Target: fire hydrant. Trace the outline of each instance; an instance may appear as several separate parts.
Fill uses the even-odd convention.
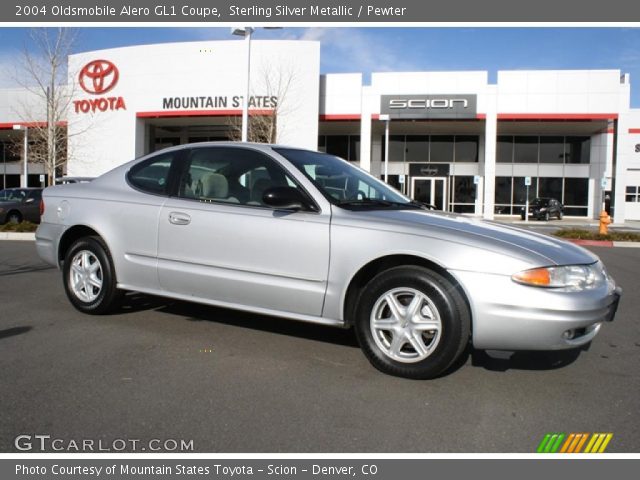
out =
[[[608,233],[608,225],[612,222],[611,218],[604,208],[601,212],[599,219],[599,234],[603,235],[607,235]]]

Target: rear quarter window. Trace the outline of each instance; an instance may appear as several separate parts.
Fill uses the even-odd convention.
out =
[[[175,153],[171,152],[154,157],[138,164],[131,168],[127,176],[129,183],[135,188],[147,193],[162,195],[168,194],[169,174],[174,155]]]

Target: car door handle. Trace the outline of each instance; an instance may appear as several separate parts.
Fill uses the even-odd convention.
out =
[[[184,213],[176,212],[171,212],[169,215],[169,219],[170,223],[177,225],[187,225],[191,222],[191,217],[188,215]]]

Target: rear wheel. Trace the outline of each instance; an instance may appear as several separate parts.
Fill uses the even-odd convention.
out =
[[[22,215],[19,213],[21,212],[13,211],[7,215],[7,223],[17,224],[22,222]]]
[[[549,221],[550,220],[550,216],[548,210],[544,215],[544,219],[545,221]]]
[[[468,343],[470,331],[470,313],[465,301],[452,283],[440,274],[425,268],[413,266],[394,267],[379,274],[368,283],[360,297],[355,322],[356,334],[363,351],[371,363],[382,372],[398,376],[417,379],[433,378],[443,373],[461,354]]]
[[[103,314],[108,312],[118,305],[123,292],[116,288],[116,278],[112,260],[107,247],[99,237],[84,237],[75,241],[68,250],[65,256],[63,271],[63,277],[66,294],[75,308],[85,313],[94,314]]]
[[[563,213],[560,209],[557,214],[557,218],[558,220],[562,220],[563,216]]]

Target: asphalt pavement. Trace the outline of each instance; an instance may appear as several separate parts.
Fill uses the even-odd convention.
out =
[[[2,241],[0,249],[0,452],[16,452],[16,436],[27,435],[17,443],[23,447],[38,434],[60,440],[56,445],[63,448],[87,440],[113,447],[115,440],[141,440],[135,448],[139,451],[153,439],[191,442],[195,452],[534,452],[544,435],[550,432],[613,432],[607,452],[640,452],[640,335],[638,283],[640,249],[593,248],[625,291],[616,320],[606,325],[587,351],[572,353],[528,353],[502,354],[470,350],[458,367],[444,377],[429,381],[414,381],[387,376],[372,368],[359,350],[353,332],[134,294],[130,295],[119,313],[100,317],[83,315],[73,309],[64,294],[60,273],[39,261],[33,243]]]

